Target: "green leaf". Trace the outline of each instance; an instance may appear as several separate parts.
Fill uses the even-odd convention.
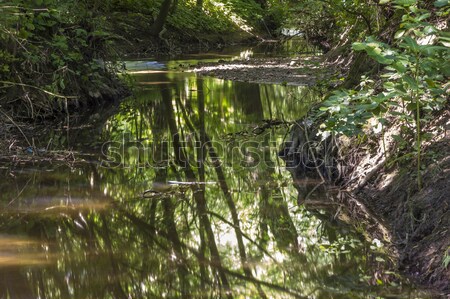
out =
[[[399,142],[403,142],[405,141],[403,137],[400,135],[392,135],[392,137],[394,140],[395,141],[401,143]]]
[[[419,50],[419,46],[415,40],[409,36],[405,36],[403,39],[407,46],[411,49],[415,52],[417,52]]]
[[[96,30],[92,32],[91,35],[95,37],[101,37],[108,36],[111,34],[105,31],[100,30]]]
[[[75,29],[75,31],[77,35],[77,36],[86,37],[87,35],[87,31],[83,29],[79,28]]]
[[[444,268],[447,269],[447,268],[450,263],[450,256],[445,256],[445,258],[444,258],[442,263]]]
[[[27,23],[26,26],[27,29],[31,31],[35,30],[35,26],[31,23]]]
[[[431,13],[426,13],[424,14],[423,14],[417,17],[416,20],[420,22],[421,21],[430,17],[431,15]]]
[[[400,30],[396,32],[394,37],[397,39],[401,38],[405,33],[407,31],[403,30]]]
[[[412,88],[410,89],[416,90],[420,89],[419,88],[418,84],[416,80],[410,76],[407,75],[403,77],[403,80]]]
[[[407,93],[407,92],[403,86],[404,85],[399,84],[395,84],[397,85],[394,85],[394,89],[398,94],[402,95],[406,95]]]
[[[437,33],[438,31],[434,26],[428,25],[430,26],[426,26],[423,30],[423,32],[427,35],[429,35]]]
[[[367,47],[368,46],[364,43],[356,42],[352,44],[352,49],[356,51],[358,51],[365,50]]]
[[[406,73],[407,69],[405,65],[400,62],[396,62],[392,64],[391,67],[395,69],[397,72],[402,73]]]
[[[425,79],[425,80],[429,87],[434,88],[436,87],[436,83],[432,80],[428,78]]]
[[[392,63],[393,61],[393,60],[379,53],[376,49],[370,48],[367,50],[368,55],[374,59],[381,64],[385,64],[388,65]]]
[[[443,75],[449,77],[450,75],[450,62],[447,61],[442,64],[442,69],[441,67],[442,73]]]
[[[439,8],[443,7],[447,5],[449,5],[449,0],[438,0],[434,2],[434,6]]]
[[[381,257],[377,256],[375,259],[377,260],[375,261],[382,262],[386,262],[384,261],[386,260]]]
[[[416,4],[417,0],[395,0],[394,2],[396,5],[409,6]]]
[[[432,56],[438,53],[441,53],[450,52],[450,48],[442,46],[434,46],[428,45],[420,48],[420,52],[428,56]]]
[[[440,38],[439,36],[439,41],[446,47],[450,47],[450,38],[448,37],[441,36]]]

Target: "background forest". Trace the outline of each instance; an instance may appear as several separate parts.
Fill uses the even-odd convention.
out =
[[[183,49],[200,50],[219,49],[228,44],[278,38],[283,28],[297,29],[311,43],[320,47],[324,53],[329,52],[329,60],[340,61],[351,68],[345,85],[349,87],[357,85],[361,74],[377,68],[376,63],[369,63],[365,55],[352,55],[351,42],[361,42],[371,35],[384,44],[358,45],[354,50],[369,50],[368,54],[378,63],[385,64],[390,61],[379,57],[388,55],[384,45],[396,46],[412,55],[414,45],[419,39],[432,38],[427,44],[448,43],[448,34],[442,31],[446,26],[444,21],[448,13],[448,0],[430,1],[400,0],[363,1],[313,0],[298,1],[276,0],[197,0],[97,1],[49,0],[18,1],[2,1],[0,5],[0,78],[3,86],[0,92],[0,99],[3,108],[23,117],[49,116],[58,111],[63,112],[65,106],[95,103],[102,99],[118,98],[124,92],[114,75],[120,70],[120,65],[113,62],[122,59],[124,53],[144,53],[151,54],[178,53]],[[442,53],[446,49],[428,48],[420,53],[428,57]]]

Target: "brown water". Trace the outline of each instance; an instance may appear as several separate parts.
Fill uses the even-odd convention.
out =
[[[363,235],[364,227],[356,228],[338,220],[341,209],[308,209],[297,205],[297,192],[288,173],[277,155],[287,131],[287,125],[265,126],[265,119],[292,121],[299,118],[318,97],[318,91],[313,88],[273,85],[250,84],[197,77],[190,73],[165,70],[167,62],[155,73],[148,67],[139,67],[135,61],[127,67],[148,71],[132,76],[136,79],[134,95],[123,102],[117,110],[100,113],[69,133],[59,130],[36,142],[51,149],[69,145],[84,162],[72,163],[56,163],[40,162],[2,166],[0,176],[0,298],[265,298],[428,298],[382,267],[391,259],[378,241],[370,241]],[[331,192],[318,199],[325,201]]]

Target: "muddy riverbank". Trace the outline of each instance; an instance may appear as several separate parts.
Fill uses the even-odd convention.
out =
[[[382,217],[388,225],[393,237],[393,243],[399,252],[398,269],[422,284],[445,295],[450,295],[450,183],[450,114],[447,105],[447,110],[440,113],[433,122],[424,128],[424,133],[432,134],[433,138],[425,143],[423,149],[423,165],[422,169],[423,185],[420,191],[417,185],[417,166],[414,160],[408,159],[401,161],[395,161],[393,154],[398,146],[392,139],[387,145],[388,158],[383,158],[383,146],[380,142],[369,151],[362,148],[358,151],[362,155],[352,173],[347,187],[367,204],[371,210]],[[392,135],[394,135],[395,127],[391,127]]]
[[[439,113],[433,122],[424,128],[424,132],[434,136],[424,144],[422,150],[422,169],[423,184],[420,190],[417,184],[417,165],[413,156],[399,154],[399,145],[395,138],[400,126],[398,122],[393,122],[384,135],[367,135],[364,139],[340,137],[324,142],[318,141],[314,127],[318,124],[312,124],[310,128],[302,122],[293,126],[291,138],[283,152],[292,172],[296,188],[299,192],[299,204],[308,204],[316,191],[303,184],[305,177],[312,176],[319,179],[323,175],[327,181],[335,182],[341,190],[359,201],[352,216],[354,223],[371,221],[368,232],[372,237],[382,240],[396,258],[397,269],[418,283],[434,292],[437,299],[450,294],[450,207],[450,133],[450,114],[448,109]],[[313,161],[333,161],[327,167],[317,166],[306,159],[312,150],[315,154]],[[352,200],[346,200],[346,206]],[[293,166],[289,164],[295,162]]]
[[[203,63],[194,68],[193,71],[202,76],[211,76],[223,79],[237,81],[255,83],[271,83],[289,85],[306,85],[310,86],[315,84],[319,81],[329,78],[336,73],[335,69],[329,64],[324,62],[317,57],[311,56],[306,57],[278,58],[257,58],[241,59],[229,61],[222,60],[217,63]]]

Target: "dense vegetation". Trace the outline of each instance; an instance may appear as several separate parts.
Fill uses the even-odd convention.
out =
[[[449,45],[450,35],[446,30],[446,23],[441,21],[449,14],[448,1],[436,1],[432,11],[411,1],[395,0],[393,3],[399,24],[393,27],[392,36],[383,41],[382,33],[379,37],[369,36],[361,42],[354,42],[351,47],[355,51],[362,51],[371,59],[376,62],[377,70],[376,77],[370,77],[363,76],[358,86],[353,89],[338,89],[325,101],[323,109],[326,119],[324,130],[349,135],[360,134],[370,119],[372,124],[369,129],[381,134],[384,142],[384,131],[395,123],[400,123],[401,127],[400,134],[393,136],[398,143],[405,157],[415,156],[417,160],[417,176],[418,189],[421,189],[421,147],[423,140],[433,138],[432,134],[424,135],[421,129],[432,117],[432,112],[442,110],[448,103],[448,94],[449,90],[448,79],[450,75],[450,50]]]
[[[86,102],[86,98],[95,99],[113,96],[118,93],[117,89],[118,85],[111,74],[116,71],[112,65],[106,65],[101,61],[106,57],[110,57],[112,49],[110,44],[114,36],[107,31],[110,25],[103,16],[94,15],[86,3],[75,1],[17,1],[8,3],[4,3],[0,6],[1,18],[0,38],[1,42],[0,55],[1,59],[0,66],[2,89],[0,95],[3,112],[15,117],[20,116],[33,118],[50,116],[58,111],[62,112],[75,105]]]
[[[262,0],[265,11],[260,4],[253,1],[225,1],[221,2],[205,1],[93,1],[51,0],[21,1],[17,0],[0,3],[0,79],[2,86],[0,93],[2,112],[15,117],[20,116],[35,118],[49,116],[58,111],[66,111],[68,107],[117,97],[122,92],[114,75],[120,70],[114,62],[119,58],[117,50],[118,45],[124,45],[145,51],[157,48],[160,44],[164,47],[163,51],[169,51],[175,42],[199,42],[198,33],[221,35],[227,32],[238,32],[241,27],[248,31],[257,28],[279,28],[281,15],[277,13],[281,8],[275,4],[270,6]],[[263,20],[267,17],[271,24]]]

